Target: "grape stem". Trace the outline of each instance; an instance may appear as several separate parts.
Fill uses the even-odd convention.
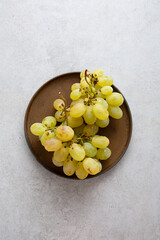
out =
[[[65,115],[67,125],[68,127],[68,120],[67,107],[67,103],[65,98],[64,97],[60,91],[59,94],[62,99],[65,103],[64,109]]]

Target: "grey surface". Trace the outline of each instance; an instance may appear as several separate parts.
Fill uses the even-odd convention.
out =
[[[160,240],[160,127],[159,112],[160,94],[160,1],[156,0],[149,1],[143,0],[126,1],[120,0],[90,0],[86,1],[60,0],[25,0],[0,0],[0,25],[1,29],[0,40],[0,126],[1,130],[0,149],[0,239],[5,240],[132,240]],[[79,71],[87,68],[92,71],[98,67],[104,69],[105,73],[113,76],[115,85],[123,92],[131,108],[134,126],[132,139],[129,149],[121,161],[109,172],[96,178],[85,181],[76,181],[64,179],[54,175],[42,167],[35,159],[29,149],[24,138],[23,125],[25,110],[32,95],[45,81],[59,74],[72,71]]]

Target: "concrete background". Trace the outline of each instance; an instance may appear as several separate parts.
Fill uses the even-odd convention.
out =
[[[160,122],[159,118],[160,90],[160,1],[156,0],[112,0],[104,1],[90,0],[86,1],[82,0],[44,0],[0,0],[0,9],[0,126],[1,130],[0,139],[0,240],[7,240],[133,240],[160,240]],[[92,71],[99,66],[107,73],[113,76],[115,84],[124,94],[131,108],[134,126],[132,139],[129,149],[121,161],[109,172],[96,178],[86,181],[76,181],[64,179],[54,175],[45,169],[37,162],[27,146],[24,136],[23,125],[25,111],[29,101],[36,90],[47,80],[59,74],[72,71],[80,71],[87,67]]]

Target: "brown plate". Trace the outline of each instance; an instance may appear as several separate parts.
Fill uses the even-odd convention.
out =
[[[27,142],[30,148],[38,161],[46,168],[56,174],[68,178],[63,172],[62,167],[57,167],[52,164],[52,157],[53,153],[47,152],[41,144],[37,136],[32,135],[30,131],[30,127],[33,123],[37,122],[41,122],[43,118],[50,115],[54,115],[55,111],[53,107],[53,101],[57,98],[59,98],[59,91],[62,92],[68,103],[72,102],[69,97],[70,93],[71,85],[76,82],[80,81],[80,72],[72,72],[74,73],[69,73],[58,76],[50,80],[40,87],[34,95],[31,100],[27,108],[25,116],[25,134]],[[103,166],[102,170],[100,174],[105,172],[114,166],[121,158],[125,152],[129,144],[131,136],[132,130],[132,119],[130,110],[126,99],[121,107],[123,111],[123,116],[120,120],[116,120],[110,117],[110,123],[108,127],[100,129],[99,133],[106,136],[110,139],[110,143],[109,148],[111,149],[112,153],[111,157],[105,161],[101,161]],[[113,87],[115,92],[120,92],[114,85]],[[70,177],[71,178],[77,179],[75,175]],[[95,176],[89,175],[89,179],[90,178]]]

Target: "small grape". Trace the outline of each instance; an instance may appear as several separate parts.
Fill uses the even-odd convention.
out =
[[[91,157],[95,157],[97,153],[97,148],[92,145],[91,143],[87,142],[85,142],[83,146],[83,147],[85,151],[86,156]]]
[[[76,164],[77,164],[74,160],[70,159],[68,159],[64,162],[63,167],[63,171],[65,174],[65,175],[69,176],[73,175],[76,169]]]
[[[109,115],[107,110],[105,106],[103,104],[97,103],[94,105],[93,106],[93,112],[96,117],[101,120],[103,120],[107,119]]]
[[[73,137],[74,136],[74,132],[72,128],[68,126],[64,126],[60,125],[62,126],[57,127],[56,131],[56,135],[60,140],[65,141],[70,141]]]
[[[46,117],[42,120],[42,124],[43,124],[48,128],[52,128],[56,126],[56,118],[52,116],[48,116]]]
[[[107,104],[106,100],[102,99],[104,98],[98,97],[94,99],[93,102],[95,103],[99,103],[104,105],[107,110],[108,108],[108,102]]]
[[[112,94],[113,90],[113,88],[109,86],[105,86],[101,88],[101,91],[103,95],[107,95],[107,96]]]
[[[46,141],[47,140],[55,137],[54,131],[53,133],[51,130],[48,130],[44,132],[44,133],[40,138],[41,143],[44,147],[44,144]]]
[[[107,86],[111,86],[113,84],[113,80],[112,77],[108,76],[102,76],[104,77],[99,77],[98,80],[98,85],[102,87]]]
[[[57,151],[63,146],[61,141],[60,140],[55,138],[51,138],[51,139],[46,140],[44,144],[45,149],[50,152],[51,151]]]
[[[80,83],[74,83],[71,87],[71,91],[78,89],[80,89],[81,85],[80,87]]]
[[[63,122],[65,119],[65,112],[63,111],[56,111],[55,116],[56,120],[59,122]]]
[[[107,102],[111,105],[115,106],[119,106],[122,105],[124,100],[122,95],[119,93],[115,92],[110,95],[106,97]]]
[[[75,118],[79,118],[80,117],[85,113],[86,109],[86,107],[83,102],[79,102],[81,103],[78,103],[72,106],[70,110],[70,115]]]
[[[96,124],[91,124],[93,125],[86,125],[84,128],[83,132],[85,136],[93,136],[98,132],[99,128]]]
[[[81,98],[77,100],[71,102],[70,107],[71,109],[75,104],[80,103],[84,103],[84,99]]]
[[[86,111],[83,116],[86,123],[89,124],[94,124],[96,120],[96,116],[94,115],[92,109],[93,111],[93,107],[90,105],[91,106],[87,106]]]
[[[72,127],[70,128],[75,128],[81,126],[83,123],[83,118],[81,117],[77,118],[73,118],[73,117],[69,115],[68,118],[68,126]]]
[[[31,125],[30,130],[32,134],[36,136],[40,136],[43,135],[43,134],[47,128],[44,124],[40,123],[35,123]]]
[[[71,156],[74,160],[79,161],[83,160],[85,156],[85,151],[83,147],[79,144],[75,143],[74,143],[70,146],[69,151],[69,152]]]
[[[54,159],[54,157],[52,157],[52,163],[57,167],[62,167],[64,163],[65,162],[59,162]]]
[[[56,99],[53,104],[54,108],[59,111],[64,109],[65,105],[64,101],[61,99]]]
[[[80,84],[82,88],[86,88],[90,86],[89,85],[91,82],[89,78],[87,76],[86,79],[84,78],[81,79]],[[86,80],[87,80],[87,81],[86,82]],[[88,85],[88,83],[89,83],[89,84]]]
[[[101,160],[107,160],[111,155],[111,150],[110,149],[106,147],[107,148],[104,148],[98,149],[96,157],[97,158]]]
[[[108,126],[109,124],[109,116],[106,120],[102,120],[98,119],[96,121],[96,125],[102,128],[104,128]]]
[[[99,69],[95,69],[93,73],[93,76],[96,78],[104,76],[103,75],[103,70]]]
[[[76,127],[74,130],[75,134],[78,136],[82,135],[85,125],[84,122],[80,127]]]
[[[62,162],[66,160],[69,154],[69,148],[65,146],[64,146],[57,151],[55,151],[53,156],[56,161],[58,162]]]
[[[80,180],[87,178],[88,174],[85,170],[83,166],[83,164],[84,163],[81,162],[77,163],[76,170],[75,175],[76,173],[77,178],[82,179]]]
[[[85,158],[85,160],[83,162],[83,166],[86,171],[90,174],[92,175],[96,175],[97,174],[101,171],[102,167],[101,163],[96,159],[90,158]]]
[[[73,100],[77,100],[81,97],[81,93],[80,89],[76,89],[72,91],[70,95],[70,98]]]
[[[113,118],[118,119],[122,118],[123,114],[123,113],[120,107],[116,106],[110,106],[109,104],[108,112],[109,110],[109,115]]]
[[[93,146],[94,146],[98,148],[106,148],[109,144],[109,139],[108,138],[104,136],[99,136],[97,135],[92,138],[92,142],[91,142]]]

